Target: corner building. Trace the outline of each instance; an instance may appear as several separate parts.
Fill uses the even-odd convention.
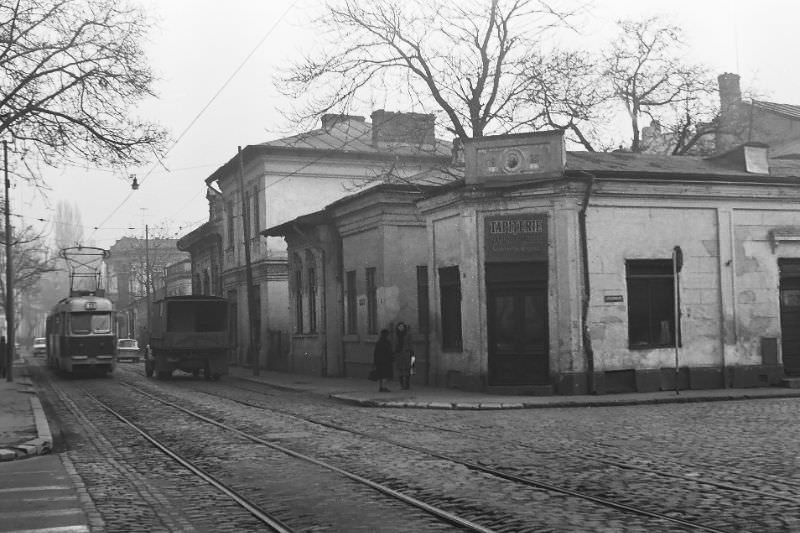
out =
[[[291,255],[322,246],[330,260],[318,290],[330,295],[325,304],[327,338],[311,344],[305,338],[301,349],[330,356],[329,375],[367,376],[378,331],[402,321],[412,325],[419,367],[415,380],[436,385],[506,393],[571,394],[769,385],[800,372],[800,171],[800,163],[792,158],[768,159],[767,145],[743,145],[711,158],[662,156],[624,153],[565,152],[560,133],[546,132],[481,138],[465,143],[463,178],[456,172],[442,173],[437,184],[423,174],[415,187],[381,186],[342,199],[322,210],[265,232],[285,236]],[[303,303],[305,296],[301,289],[291,301]]]

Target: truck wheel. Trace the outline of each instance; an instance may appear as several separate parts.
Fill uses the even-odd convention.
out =
[[[212,379],[213,381],[217,381],[220,380],[221,376],[220,374],[216,373],[212,375]]]

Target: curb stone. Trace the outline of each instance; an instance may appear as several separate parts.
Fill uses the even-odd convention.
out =
[[[30,399],[31,406],[38,437],[17,445],[0,448],[0,461],[8,461],[42,455],[51,453],[53,441],[51,433],[44,410],[38,397],[32,396]]]

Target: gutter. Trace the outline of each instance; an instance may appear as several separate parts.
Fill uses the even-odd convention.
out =
[[[579,232],[583,277],[583,288],[581,317],[582,341],[587,367],[587,389],[590,394],[597,394],[594,370],[594,354],[591,341],[591,337],[587,323],[590,300],[590,283],[586,215],[587,210],[595,182],[596,176],[588,172],[580,171],[583,179],[586,183],[582,205],[578,214]]]

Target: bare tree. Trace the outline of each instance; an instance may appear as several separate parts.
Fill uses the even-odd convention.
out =
[[[54,239],[56,248],[59,249],[76,246],[83,244],[83,236],[84,236],[81,213],[79,208],[75,202],[70,203],[64,200],[59,200],[56,205],[56,210],[54,220]]]
[[[613,94],[600,69],[596,60],[588,52],[572,51],[556,51],[549,56],[532,58],[527,71],[531,79],[530,89],[526,97],[537,104],[539,109],[529,122],[535,128],[549,128],[563,130],[570,140],[582,146],[589,151],[595,151],[597,146],[606,147],[601,139],[602,134],[597,127],[602,124],[606,123],[611,112],[609,104]]]
[[[55,271],[59,268],[47,248],[45,237],[30,226],[26,226],[18,230],[14,229],[12,234],[14,250],[12,257],[14,275],[13,279],[15,310],[16,316],[21,317],[15,324],[17,330],[21,323],[26,322],[26,317],[35,320],[52,303],[42,291],[41,279],[50,273]],[[3,275],[0,279],[0,307],[5,313],[6,297],[6,279]],[[5,272],[5,254],[0,261],[0,266]],[[4,233],[0,238],[0,244],[5,245]]]
[[[713,117],[707,115],[707,120],[702,120],[704,103],[715,90],[714,81],[705,68],[686,62],[681,52],[683,48],[681,29],[655,17],[637,21],[620,21],[621,34],[605,55],[605,77],[611,85],[614,94],[623,104],[630,119],[632,138],[630,149],[634,152],[641,152],[648,148],[641,143],[640,128],[643,116],[647,116],[658,124],[670,124],[669,129],[676,137],[668,143],[676,154],[684,153],[697,143],[700,137],[714,131],[704,125],[713,123]]]
[[[0,136],[10,130],[16,140],[16,152],[37,154],[44,163],[52,165],[60,160],[118,164],[134,164],[143,162],[148,154],[162,149],[166,136],[165,131],[157,125],[137,118],[133,112],[133,106],[144,98],[152,96],[153,76],[146,62],[140,43],[144,39],[148,24],[141,9],[119,0],[7,0],[0,3]]]
[[[276,84],[284,93],[305,102],[294,118],[310,120],[329,112],[347,112],[357,98],[367,95],[378,88],[389,88],[395,98],[401,93],[413,104],[445,116],[446,128],[459,138],[481,137],[488,132],[512,128],[530,116],[531,101],[522,97],[529,91],[531,79],[525,71],[529,58],[536,55],[540,40],[548,29],[565,26],[571,13],[559,11],[543,0],[493,0],[489,3],[470,0],[455,2],[440,0],[411,0],[400,2],[393,0],[345,0],[329,6],[327,12],[320,20],[329,37],[323,52],[296,65]]]

